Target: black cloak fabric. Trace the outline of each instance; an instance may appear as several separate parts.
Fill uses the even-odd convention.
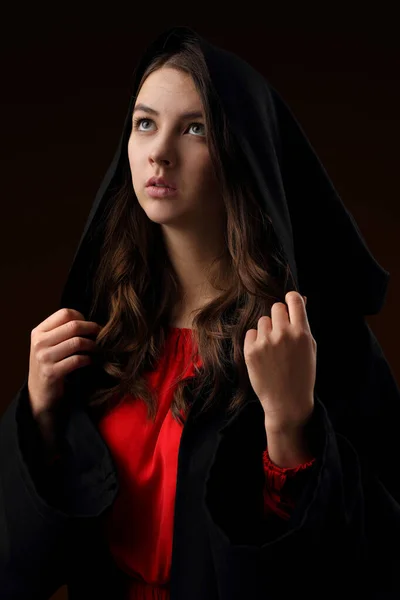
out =
[[[400,420],[400,392],[379,343],[365,321],[365,315],[377,314],[384,305],[389,275],[371,255],[351,215],[347,211],[303,131],[282,98],[264,78],[241,59],[199,38],[215,89],[250,168],[262,202],[288,257],[297,291],[308,296],[307,310],[311,329],[317,344],[317,371],[314,412],[307,431],[317,460],[292,489],[298,501],[288,522],[275,517],[263,523],[260,519],[263,475],[261,454],[267,443],[261,404],[250,400],[229,420],[222,408],[201,419],[192,418],[202,401],[201,395],[194,400],[182,433],[178,463],[171,579],[171,600],[271,600],[302,596],[310,598],[400,598],[399,566],[400,498],[398,427]],[[84,406],[85,381],[96,376],[91,366],[74,372],[66,383],[71,409],[63,435],[64,456],[57,468],[48,473],[43,466],[38,435],[29,407],[26,380],[3,415],[0,425],[0,599],[47,599],[60,586],[67,582],[70,600],[91,598],[118,599],[119,578],[100,533],[100,520],[118,493],[118,478],[111,454]],[[159,50],[178,47],[186,35],[197,35],[186,27],[176,27],[162,34],[146,51],[134,75],[133,92],[119,146],[94,201],[62,294],[60,306],[79,310],[87,317],[90,305],[90,273],[101,243],[100,218],[120,177],[121,158],[127,149],[134,95],[147,63]],[[227,383],[226,396],[233,392]]]

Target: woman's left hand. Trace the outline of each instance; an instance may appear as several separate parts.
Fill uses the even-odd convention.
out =
[[[263,316],[258,320],[257,329],[251,329],[246,332],[244,343],[244,357],[252,387],[263,407],[265,414],[265,424],[267,433],[278,434],[299,430],[307,422],[313,411],[314,405],[314,389],[316,377],[316,356],[317,344],[311,333],[303,298],[298,292],[292,291],[285,295],[286,304],[279,302],[272,304],[271,317]]]

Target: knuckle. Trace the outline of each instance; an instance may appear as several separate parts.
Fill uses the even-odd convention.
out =
[[[82,346],[83,345],[82,342],[81,338],[77,337],[73,337],[75,338],[70,339],[69,343],[70,345],[70,349],[73,351],[79,350]]]
[[[46,354],[44,350],[41,350],[36,353],[36,359],[38,363],[43,364],[46,362],[46,358],[45,354]]]
[[[72,362],[73,366],[79,366],[81,361],[82,361],[82,357],[79,355],[74,355],[72,358]]]
[[[255,346],[252,347],[246,351],[245,356],[245,358],[247,362],[251,361],[255,359],[258,353],[258,348]]]
[[[297,338],[301,340],[305,340],[310,338],[310,332],[305,329],[300,329],[296,334]]]
[[[275,329],[272,336],[270,336],[271,343],[280,343],[288,337],[289,333],[290,333],[286,327],[278,327],[280,328],[275,328]]]
[[[41,347],[40,340],[36,337],[34,337],[31,342],[31,345],[33,350],[37,355]]]
[[[67,323],[67,327],[71,335],[76,335],[77,331],[78,333],[79,321],[75,320],[72,320]]]
[[[284,343],[286,340],[287,339],[285,333],[281,332],[277,333],[276,334],[276,335],[270,338],[269,342],[271,346],[275,348],[280,345]]]
[[[53,380],[54,376],[54,372],[52,366],[48,364],[47,364],[43,366],[42,370],[42,374],[45,380],[49,381]]]
[[[62,313],[61,313],[63,318],[66,318],[70,320],[75,318],[76,316],[75,312],[71,309],[66,307],[62,309]]]
[[[310,333],[306,330],[302,329],[294,333],[294,338],[297,343],[302,344],[308,344],[310,340]]]

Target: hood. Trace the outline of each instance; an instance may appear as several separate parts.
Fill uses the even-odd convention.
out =
[[[390,274],[379,265],[368,248],[351,214],[345,207],[326,171],[292,112],[278,93],[264,77],[241,58],[208,42],[188,27],[174,27],[161,34],[144,52],[134,73],[131,98],[119,143],[114,156],[95,197],[62,292],[60,307],[74,308],[87,316],[91,304],[90,285],[91,266],[96,262],[102,240],[99,223],[121,175],[122,155],[126,150],[131,130],[132,111],[139,83],[150,60],[160,51],[179,47],[186,36],[197,36],[214,86],[229,122],[233,133],[244,152],[263,208],[269,216],[289,263],[295,288],[312,302],[337,306],[338,293],[344,299],[345,309],[364,315],[373,315],[380,311],[384,303]]]

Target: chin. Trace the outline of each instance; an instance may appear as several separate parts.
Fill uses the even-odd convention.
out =
[[[164,224],[166,225],[175,223],[180,216],[176,213],[170,210],[166,210],[162,208],[160,210],[157,206],[152,207],[146,206],[141,205],[148,219],[155,223],[162,225]]]

